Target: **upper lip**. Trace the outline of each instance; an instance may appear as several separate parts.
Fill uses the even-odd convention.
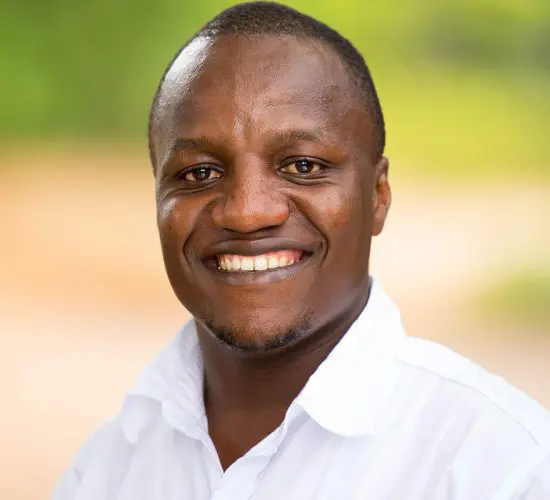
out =
[[[293,239],[281,238],[263,238],[255,240],[230,240],[219,242],[210,246],[205,253],[205,259],[213,258],[221,254],[227,254],[247,256],[256,256],[271,252],[282,250],[296,249],[308,253],[313,253],[315,249],[315,245],[302,242]]]

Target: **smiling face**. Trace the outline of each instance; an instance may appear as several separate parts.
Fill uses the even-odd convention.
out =
[[[368,297],[368,266],[371,236],[381,231],[390,201],[386,159],[375,159],[372,126],[362,95],[337,55],[319,42],[288,37],[225,37],[215,40],[197,39],[181,53],[168,73],[160,95],[152,132],[157,192],[158,224],[167,274],[179,300],[195,318],[200,326],[233,346],[254,350],[278,346],[296,341],[358,313]]]

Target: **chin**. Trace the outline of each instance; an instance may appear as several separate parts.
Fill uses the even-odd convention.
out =
[[[312,327],[312,315],[307,313],[290,322],[264,320],[259,323],[256,315],[256,321],[236,322],[224,322],[213,319],[202,322],[211,333],[222,343],[235,350],[246,352],[265,352],[283,348],[297,342],[308,334]],[[280,327],[286,323],[287,327]]]

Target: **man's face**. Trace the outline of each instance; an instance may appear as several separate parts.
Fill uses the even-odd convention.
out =
[[[360,310],[368,293],[368,265],[371,236],[381,231],[390,199],[385,158],[374,164],[372,125],[363,98],[342,63],[330,49],[317,42],[289,37],[257,37],[250,39],[234,36],[213,40],[197,39],[180,55],[168,73],[159,102],[152,138],[155,151],[158,224],[168,277],[179,300],[203,327],[232,345],[252,350],[273,347],[294,341]]]

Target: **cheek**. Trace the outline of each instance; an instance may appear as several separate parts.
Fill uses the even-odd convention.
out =
[[[179,256],[192,230],[193,222],[196,218],[192,206],[175,197],[161,199],[157,203],[157,224],[162,248],[165,255],[177,255]]]
[[[322,266],[328,271],[325,275],[331,284],[331,289],[334,293],[338,289],[345,295],[363,284],[365,278],[368,274],[370,248],[372,225],[372,201],[363,188],[360,179],[354,179],[353,183],[337,186],[328,186],[315,197],[310,198],[311,204],[306,210],[313,224],[324,236],[327,246],[327,253]]]
[[[368,274],[370,246],[370,230],[372,218],[372,203],[363,193],[360,185],[352,186],[341,186],[327,186],[313,196],[308,196],[308,205],[304,202],[302,211],[309,218],[312,225],[323,235],[327,248],[316,277],[315,285],[312,291],[316,304],[322,304],[322,307],[316,307],[316,314],[325,314],[319,311],[345,310],[359,298],[364,297],[366,287],[368,287]]]
[[[159,227],[167,222],[177,209],[177,198],[173,197],[165,197],[159,196],[157,199],[157,223]]]
[[[369,240],[370,230],[372,223],[372,201],[363,195],[363,190],[356,185],[348,188],[344,186],[329,186],[318,193],[311,201],[308,208],[312,222],[324,235],[332,250],[344,248],[349,250],[360,243],[362,239]]]
[[[178,217],[177,203],[175,199],[160,200],[157,205],[157,224],[162,245],[164,250],[168,249],[170,246],[170,242],[177,238],[177,229],[178,225],[176,224]]]

